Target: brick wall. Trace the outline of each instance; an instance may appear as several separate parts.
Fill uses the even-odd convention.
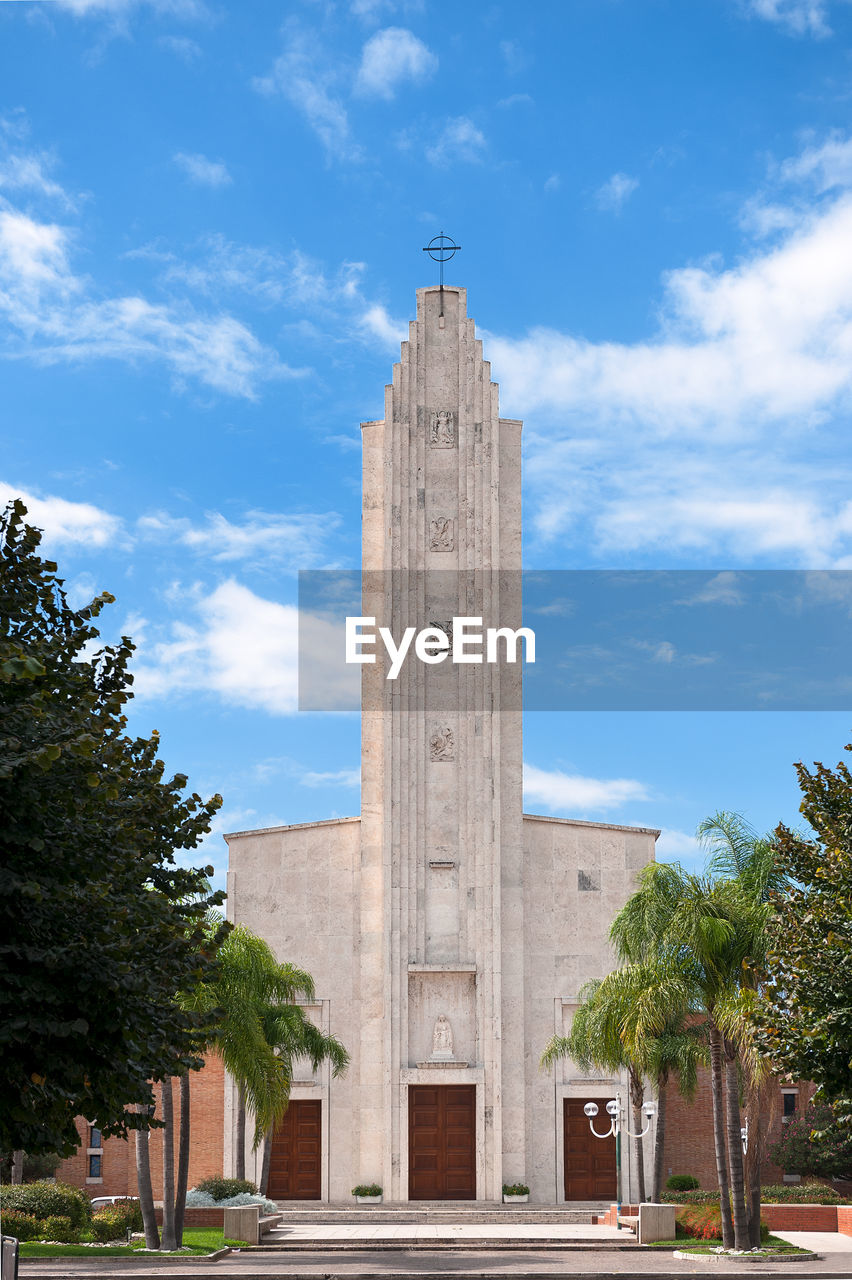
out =
[[[768,1204],[761,1207],[761,1217],[771,1231],[799,1231],[836,1232],[838,1228],[838,1207],[833,1205],[781,1204]]]
[[[713,1127],[712,1096],[709,1070],[701,1069],[694,1101],[691,1105],[681,1097],[674,1085],[669,1085],[667,1107],[663,1175],[663,1185],[670,1174],[690,1174],[696,1177],[703,1189],[711,1189],[717,1186]],[[768,1127],[767,1148],[772,1146],[780,1136],[782,1125],[781,1083],[764,1114],[764,1122]],[[767,1160],[762,1167],[761,1182],[764,1186],[783,1183],[783,1171]],[[806,1082],[798,1082],[798,1108],[804,1109],[814,1091],[814,1086]]]
[[[191,1131],[189,1185],[193,1187],[201,1178],[223,1174],[224,1100],[224,1070],[220,1059],[215,1055],[210,1057],[201,1071],[190,1073]],[[84,1188],[92,1197],[111,1195],[137,1195],[134,1136],[128,1141],[116,1138],[104,1139],[102,1149],[102,1181],[88,1181],[88,1123],[79,1117],[76,1126],[81,1136],[81,1145],[76,1154],[61,1163],[56,1172],[57,1179]],[[152,1181],[155,1199],[162,1199],[162,1169],[163,1135],[161,1128],[150,1131],[149,1144]],[[175,1122],[174,1148],[176,1162],[179,1115],[179,1081],[173,1080],[172,1087]],[[157,1105],[156,1116],[161,1117],[160,1086],[156,1086]]]
[[[837,1231],[846,1235],[852,1235],[852,1206],[837,1205]]]

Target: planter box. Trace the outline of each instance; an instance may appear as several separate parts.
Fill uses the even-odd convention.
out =
[[[527,1203],[529,1199],[529,1194],[517,1195],[503,1194],[503,1203]]]
[[[356,1203],[362,1205],[370,1205],[381,1204],[383,1200],[383,1196],[381,1194],[376,1196],[355,1196]]]

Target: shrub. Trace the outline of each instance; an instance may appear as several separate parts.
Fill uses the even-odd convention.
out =
[[[87,1195],[81,1190],[66,1184],[38,1181],[28,1184],[0,1187],[0,1204],[5,1212],[11,1208],[30,1215],[42,1221],[50,1217],[66,1217],[70,1219],[72,1227],[80,1229],[88,1224],[92,1217],[91,1203]]]
[[[761,1198],[764,1203],[838,1204],[845,1203],[844,1198],[833,1188],[824,1183],[812,1182],[804,1182],[797,1184],[785,1184],[761,1187]]]
[[[253,1195],[246,1193],[224,1199],[216,1202],[211,1195],[193,1188],[188,1193],[186,1199],[186,1207],[237,1207],[245,1205],[256,1204],[260,1205],[264,1213],[275,1213],[278,1205],[260,1195]]]
[[[676,1174],[669,1177],[666,1183],[666,1190],[676,1192],[682,1192],[700,1189],[700,1184],[697,1178],[691,1175],[685,1174]]]
[[[253,1182],[243,1179],[229,1178],[214,1176],[200,1181],[194,1189],[209,1195],[217,1202],[242,1194],[257,1195],[257,1187]]]
[[[382,1187],[375,1183],[373,1184],[359,1184],[352,1188],[352,1194],[356,1196],[367,1197],[377,1197],[382,1195]]]
[[[66,1216],[49,1216],[40,1223],[39,1238],[48,1241],[63,1243],[78,1243],[80,1238],[80,1230],[72,1225],[70,1218]]]
[[[802,1111],[798,1111],[785,1121],[779,1140],[768,1151],[770,1159],[786,1173],[797,1173],[819,1177],[846,1177],[852,1170],[852,1130],[837,1123],[831,1106],[810,1104]]]
[[[128,1228],[132,1226],[131,1215],[125,1205],[113,1205],[98,1212],[94,1215],[91,1225],[91,1231],[95,1240],[101,1243],[106,1243],[116,1240],[125,1241]]]
[[[28,1241],[38,1238],[41,1232],[41,1223],[32,1215],[23,1213],[15,1209],[8,1210],[4,1208],[2,1218],[3,1233],[16,1238],[20,1241]]]
[[[661,1193],[661,1201],[665,1203],[672,1203],[686,1205],[719,1205],[719,1189],[697,1189],[695,1190],[678,1192],[672,1191],[665,1191]]]
[[[515,1184],[503,1184],[502,1190],[504,1195],[529,1195],[529,1187],[521,1183],[517,1183]]]
[[[104,1215],[109,1215],[109,1221],[101,1229],[106,1230],[108,1225],[118,1225],[118,1230],[115,1236],[108,1238],[124,1237],[128,1228],[134,1231],[141,1231],[143,1227],[141,1207],[137,1201],[123,1200],[107,1206],[95,1213],[92,1223],[93,1230]]]
[[[718,1205],[709,1205],[691,1205],[681,1209],[678,1213],[676,1219],[686,1236],[702,1240],[722,1240],[721,1219],[721,1213]]]

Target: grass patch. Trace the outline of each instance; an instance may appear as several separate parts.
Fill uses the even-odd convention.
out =
[[[19,1247],[20,1258],[77,1257],[95,1258],[132,1256],[145,1248],[144,1241],[134,1241],[131,1246],[123,1245],[91,1247],[84,1244],[49,1244],[37,1242],[22,1242]],[[224,1244],[236,1247],[245,1247],[245,1241],[224,1241],[222,1229],[193,1227],[185,1229],[183,1235],[184,1247],[180,1252],[161,1255],[185,1257],[205,1255],[222,1248]]]
[[[689,1237],[682,1237],[675,1240],[654,1242],[645,1247],[656,1249],[664,1249],[705,1254],[711,1252],[720,1246],[721,1241],[705,1240],[699,1240]],[[803,1249],[788,1242],[779,1237],[770,1234],[767,1239],[760,1247],[770,1255],[775,1254],[808,1254],[812,1251]]]

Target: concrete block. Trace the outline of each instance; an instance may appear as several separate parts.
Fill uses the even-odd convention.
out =
[[[260,1205],[243,1205],[234,1207],[225,1207],[224,1212],[224,1237],[228,1239],[241,1240],[251,1245],[256,1245],[260,1243],[260,1228],[259,1224],[261,1209]]]
[[[675,1238],[676,1226],[676,1206],[668,1204],[641,1203],[639,1207],[638,1236],[638,1244],[647,1244],[662,1240],[671,1240]]]

